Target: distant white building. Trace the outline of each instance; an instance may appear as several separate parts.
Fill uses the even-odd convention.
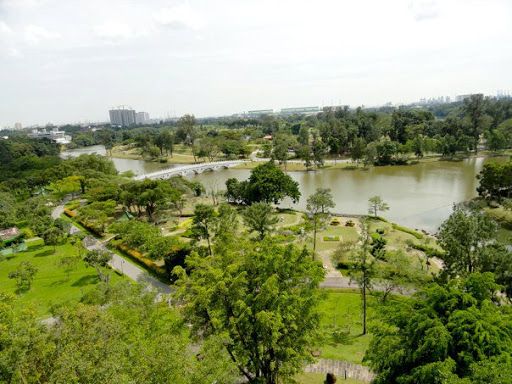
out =
[[[130,126],[136,124],[136,114],[135,110],[134,110],[129,107],[124,106],[120,106],[109,110],[110,121],[112,126],[118,126],[123,127]]]
[[[22,130],[22,124],[20,123],[15,123],[13,129],[16,130]]]
[[[47,131],[47,129],[35,129],[27,136],[37,139],[46,138],[57,143],[62,144],[67,144],[71,142],[72,136],[66,135],[64,131],[61,131],[57,128],[53,128],[51,131]]]
[[[137,112],[136,115],[136,124],[144,124],[149,122],[149,113],[145,112]]]

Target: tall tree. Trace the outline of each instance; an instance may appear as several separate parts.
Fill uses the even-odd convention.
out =
[[[474,94],[467,98],[464,99],[464,110],[469,122],[470,133],[473,139],[473,147],[476,154],[478,151],[478,144],[480,136],[484,128],[485,102],[483,94]]]
[[[262,240],[265,236],[271,232],[274,225],[277,224],[278,220],[273,213],[273,209],[269,204],[263,203],[253,203],[252,205],[244,209],[242,214],[244,221],[245,225],[250,229],[250,232],[257,232],[259,235],[259,239]]]
[[[369,225],[363,222],[361,228],[362,228],[362,232],[360,240],[361,244],[360,248],[353,254],[351,268],[351,281],[354,281],[358,285],[362,299],[363,321],[363,335],[367,334],[367,296],[369,291],[373,286],[373,282],[376,276],[376,259],[370,254],[371,236],[369,232]]]
[[[377,196],[370,197],[368,200],[368,212],[369,214],[373,214],[373,216],[377,217],[379,211],[385,211],[389,210],[389,204],[385,203],[381,196],[375,195]]]
[[[480,271],[482,267],[482,259],[486,253],[490,250],[490,242],[496,239],[499,225],[486,215],[471,207],[454,206],[454,211],[450,216],[441,226],[439,232],[439,243],[445,252],[444,261],[445,266],[444,271],[450,276],[466,276],[474,272]]]
[[[277,203],[288,196],[295,202],[300,198],[300,192],[298,188],[298,183],[292,179],[289,175],[287,175],[272,162],[268,162],[257,166],[252,171],[246,186],[247,189],[243,195],[248,203],[254,202]]]
[[[27,288],[25,289],[30,290],[32,282],[35,276],[38,271],[38,268],[27,261],[22,261],[17,267],[15,271],[11,271],[8,275],[9,278],[15,280],[17,289],[20,294],[23,287]]]
[[[208,248],[210,256],[212,256],[212,249],[210,240],[211,236],[211,232],[214,228],[215,212],[213,207],[202,204],[197,204],[194,211],[193,222],[194,226],[201,236],[203,238],[207,240]]]
[[[313,229],[314,233],[313,238],[313,250],[316,251],[316,244],[317,232],[320,216],[329,210],[329,208],[333,208],[335,204],[333,200],[333,196],[329,188],[317,188],[314,194],[310,195],[307,199],[307,209],[310,214],[313,221]]]
[[[110,274],[106,274],[103,270],[112,259],[113,255],[112,252],[98,249],[94,249],[96,250],[91,250],[87,251],[84,257],[84,260],[89,263],[92,267],[96,269],[99,278],[101,282],[109,282],[110,278]]]
[[[427,288],[417,293],[413,299],[401,301],[391,307],[381,309],[378,321],[372,329],[373,338],[364,358],[378,375],[374,383],[417,383],[434,384],[439,383],[500,382],[504,383],[509,382],[508,378],[496,381],[490,379],[497,376],[489,366],[494,363],[496,370],[502,366],[499,361],[510,361],[512,350],[512,333],[510,311],[502,309],[495,304],[493,298],[497,287],[491,273],[470,275],[467,279],[458,279],[449,285],[443,286],[432,284]],[[473,377],[478,377],[478,381],[472,381]],[[479,369],[487,365],[487,369]]]
[[[247,382],[272,384],[289,381],[298,372],[309,355],[308,349],[318,332],[319,314],[316,308],[319,298],[318,286],[323,276],[323,269],[307,255],[307,250],[299,251],[292,245],[284,247],[267,238],[261,243],[238,241],[236,245],[212,257],[201,257],[193,253],[188,260],[188,264],[193,267],[189,277],[182,268],[174,269],[180,276],[178,293],[187,319],[193,326],[193,330],[203,337],[211,335],[225,335],[225,348]]]

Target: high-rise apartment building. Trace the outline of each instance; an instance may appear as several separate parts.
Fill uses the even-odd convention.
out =
[[[136,111],[126,106],[121,106],[114,109],[109,110],[110,121],[112,126],[122,126],[120,127],[130,126],[136,124]]]
[[[145,112],[137,112],[136,115],[136,124],[144,124],[148,122],[149,120],[149,113]]]
[[[13,130],[22,130],[22,124],[20,123],[15,123],[13,128],[15,129]]]

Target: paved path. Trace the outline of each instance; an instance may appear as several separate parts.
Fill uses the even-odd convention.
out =
[[[126,276],[137,282],[156,289],[159,293],[168,294],[172,292],[172,290],[170,286],[161,282],[139,267],[129,262],[119,255],[107,249],[103,243],[91,236],[87,236],[84,240],[84,245],[86,249],[91,250],[97,249],[111,253],[113,256],[112,261],[108,263],[112,268],[122,272]],[[68,195],[60,204],[53,209],[52,214],[52,218],[59,218],[63,212],[66,204],[70,199]],[[70,233],[74,234],[82,231],[72,223]]]
[[[339,381],[342,382],[346,378],[350,378],[360,380],[370,384],[375,379],[376,375],[368,367],[361,365],[343,361],[323,359],[319,359],[316,363],[309,365],[304,368],[304,372],[317,373],[322,374],[333,373],[337,376]]]

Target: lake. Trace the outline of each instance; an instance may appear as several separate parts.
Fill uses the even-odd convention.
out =
[[[299,183],[302,196],[298,203],[294,204],[289,200],[285,200],[280,207],[306,210],[306,198],[318,188],[331,188],[336,206],[332,211],[347,214],[367,214],[368,198],[379,194],[390,207],[389,211],[381,213],[387,219],[412,228],[436,232],[440,224],[450,215],[453,205],[477,196],[478,181],[476,177],[486,162],[496,161],[502,163],[510,160],[510,156],[500,156],[498,157],[476,157],[454,162],[445,161],[424,163],[402,166],[373,167],[366,170],[360,169],[353,170],[339,169],[325,170],[313,172],[289,172],[290,176]],[[235,177],[242,181],[250,176],[250,169],[229,169],[189,176],[190,178],[201,182],[209,189],[224,190],[226,179]],[[154,163],[136,160],[114,158],[113,162],[120,172],[131,170],[137,174],[141,174],[172,166],[168,164]],[[91,153],[106,154],[102,145],[63,152],[64,156],[68,155],[76,156],[82,153]]]

